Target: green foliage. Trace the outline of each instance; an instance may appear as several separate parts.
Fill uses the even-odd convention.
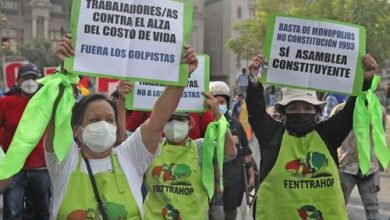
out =
[[[269,13],[283,13],[292,15],[313,17],[331,19],[361,25],[365,27],[367,32],[367,52],[372,54],[380,64],[386,59],[390,58],[390,25],[390,2],[386,0],[297,0],[293,1],[287,0],[256,0],[256,16],[251,19],[234,25],[233,30],[240,32],[240,37],[229,39],[225,45],[241,58],[248,59],[253,55],[261,51],[263,46]]]
[[[58,60],[54,54],[52,43],[50,40],[42,39],[34,39],[32,43],[25,45],[20,47],[19,50],[22,56],[27,60],[35,64],[41,68],[50,66],[54,66],[58,65],[59,61]]]

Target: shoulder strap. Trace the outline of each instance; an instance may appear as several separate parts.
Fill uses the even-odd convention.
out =
[[[88,158],[87,160],[83,154],[82,155],[84,160],[88,171],[89,176],[93,189],[96,201],[97,201],[100,212],[103,218],[103,220],[109,220],[109,219],[106,212],[104,208],[104,206],[99,194],[98,189],[96,185],[96,182],[91,169],[90,164]]]

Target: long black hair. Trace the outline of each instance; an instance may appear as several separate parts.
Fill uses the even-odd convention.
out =
[[[85,111],[89,104],[95,101],[99,101],[101,100],[105,101],[110,104],[110,105],[113,109],[115,114],[115,121],[117,125],[118,123],[118,113],[116,103],[111,100],[106,96],[102,94],[93,94],[82,99],[73,107],[71,125],[72,123],[72,127],[77,126],[81,126],[84,117]]]

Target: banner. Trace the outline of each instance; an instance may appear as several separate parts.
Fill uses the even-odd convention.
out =
[[[68,71],[81,74],[102,77],[129,80],[137,80],[145,82],[155,82],[174,85],[186,85],[188,73],[188,66],[180,62],[184,44],[189,43],[192,25],[192,4],[187,0],[183,1],[165,0],[101,0],[87,1],[73,1],[72,9],[71,24],[72,39],[76,56],[65,59],[65,66]]]
[[[205,111],[205,99],[201,93],[202,92],[209,92],[209,57],[206,55],[197,55],[198,61],[198,68],[193,72],[188,80],[188,84],[183,93],[183,95],[178,106],[177,111],[186,112],[201,112]],[[157,84],[153,84],[145,82],[135,82],[133,86],[133,90],[128,96],[126,100],[126,109],[136,110],[151,111],[154,105],[158,98],[163,92],[165,88],[165,85]]]
[[[320,91],[340,93],[348,95],[357,95],[361,92],[364,75],[363,65],[361,61],[366,51],[366,41],[365,28],[357,25],[321,19],[313,19],[274,14],[270,16],[265,45],[265,55],[268,62],[268,68],[265,77],[267,83],[285,86],[316,90]]]
[[[14,62],[10,62],[4,63],[3,67],[4,81],[5,92],[6,92],[12,87],[17,84],[16,83],[17,74],[21,66],[28,63],[28,61],[12,61]]]

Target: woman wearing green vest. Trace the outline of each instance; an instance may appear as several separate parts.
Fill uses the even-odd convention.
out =
[[[214,194],[214,177],[209,174],[214,174],[214,157],[221,163],[225,154],[225,159],[234,157],[236,153],[232,136],[227,126],[227,122],[223,115],[219,112],[219,106],[217,100],[209,94],[203,94],[207,98],[206,103],[214,117],[215,121],[208,126],[204,139],[191,140],[188,136],[192,124],[190,115],[186,113],[175,113],[164,127],[163,131],[166,138],[161,149],[161,154],[153,160],[146,174],[146,184],[148,192],[145,202],[145,220],[165,220],[169,219],[176,220],[204,220],[208,219],[209,198]],[[217,145],[217,149],[215,149],[215,143],[211,135],[218,133],[223,137]],[[218,152],[213,156],[214,149]]]
[[[155,104],[154,109],[149,119],[123,143],[113,149],[117,131],[117,106],[105,96],[97,94],[84,98],[73,109],[72,124],[75,140],[69,153],[60,164],[54,152],[53,140],[54,136],[54,116],[49,126],[45,143],[47,164],[53,186],[53,202],[52,219],[66,220],[71,219],[102,219],[106,220],[121,219],[142,220],[143,213],[141,187],[144,172],[146,171],[154,157],[158,155],[160,151],[161,132],[164,126],[176,108],[182,95],[184,87],[168,86]],[[71,42],[71,36],[67,35],[61,43],[57,53],[61,59],[74,54]],[[187,47],[181,61],[189,64],[189,69],[192,73],[197,66],[197,60],[192,47]],[[124,97],[120,97],[122,101],[118,108],[124,108]],[[54,105],[52,116],[56,111],[58,106]],[[127,85],[127,93],[132,87]]]
[[[342,220],[347,219],[347,215],[338,172],[337,149],[348,134],[352,127],[353,112],[356,98],[351,96],[347,102],[345,108],[338,114],[325,121],[321,121],[321,112],[325,103],[317,100],[316,93],[312,91],[284,88],[283,93],[283,99],[274,106],[276,111],[281,115],[280,121],[273,119],[266,111],[263,85],[258,80],[258,74],[264,63],[264,58],[260,54],[252,60],[249,66],[251,77],[251,82],[247,90],[247,104],[249,115],[249,121],[258,140],[261,152],[260,177],[260,184],[254,213],[257,220],[313,219],[318,220]],[[378,69],[376,61],[369,55],[365,55],[363,61],[365,72],[364,89],[368,89],[372,79]]]

